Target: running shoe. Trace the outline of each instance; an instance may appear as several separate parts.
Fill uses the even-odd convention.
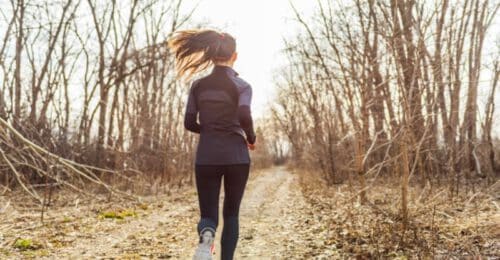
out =
[[[215,250],[214,244],[215,232],[212,228],[204,228],[200,234],[200,238],[198,246],[193,257],[193,260],[212,260],[212,255],[214,254]]]

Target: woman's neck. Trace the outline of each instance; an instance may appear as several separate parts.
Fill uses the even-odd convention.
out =
[[[231,61],[227,61],[225,62],[216,62],[214,63],[216,67],[217,66],[223,66],[230,67],[232,68],[234,64],[235,63]]]

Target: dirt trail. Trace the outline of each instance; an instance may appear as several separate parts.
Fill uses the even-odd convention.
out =
[[[438,210],[438,214],[415,216],[412,225],[418,227],[405,235],[398,228],[397,220],[388,213],[396,211],[399,189],[389,187],[385,184],[373,187],[370,196],[375,204],[364,206],[352,201],[348,185],[339,185],[332,189],[322,188],[309,174],[300,176],[291,173],[284,168],[272,168],[261,171],[252,171],[240,211],[240,237],[235,259],[302,259],[399,258],[430,258],[437,256],[456,258],[475,255],[477,251],[496,259],[499,254],[498,234],[493,231],[498,225],[498,209],[496,201],[486,200],[482,205],[484,214],[471,207],[465,211],[454,206]],[[199,219],[198,203],[195,188],[185,186],[177,190],[169,190],[173,194],[146,197],[140,202],[123,201],[119,203],[96,199],[84,202],[75,194],[58,194],[65,199],[57,200],[45,213],[44,224],[40,224],[40,209],[31,204],[21,207],[22,203],[9,203],[14,198],[0,197],[0,259],[191,259],[197,242],[196,225]],[[213,260],[220,259],[220,236],[223,223],[221,215],[216,237],[217,253]],[[439,205],[449,203],[447,195],[443,192]],[[105,218],[109,212],[120,213],[119,217]],[[428,226],[429,218],[435,220],[436,227]],[[16,249],[16,244],[26,244],[24,250]],[[419,204],[411,210],[417,212]],[[403,237],[406,245],[402,245]]]
[[[107,230],[101,230],[90,236],[84,236],[79,239],[77,244],[73,247],[65,248],[58,255],[76,259],[81,258],[108,257],[131,256],[137,254],[140,256],[155,256],[152,254],[148,254],[148,250],[141,250],[140,247],[147,247],[152,243],[158,243],[158,247],[162,247],[161,236],[155,233],[162,229],[167,230],[164,226],[166,222],[177,223],[179,218],[183,219],[190,214],[194,210],[193,206],[183,205],[175,205],[175,211],[163,210],[156,211],[145,217]],[[157,254],[156,257],[168,257],[168,254]],[[147,239],[148,234],[153,235]]]
[[[266,172],[257,178],[254,182],[249,185],[249,189],[243,201],[241,212],[241,238],[237,254],[238,258],[277,259],[282,259],[293,251],[294,244],[289,244],[290,240],[296,240],[297,233],[293,232],[293,224],[300,219],[294,216],[295,209],[304,207],[305,203],[294,175],[281,168],[278,168],[273,171]]]
[[[77,212],[69,207],[51,211],[52,224],[33,228],[28,233],[11,235],[9,239],[14,240],[15,236],[24,237],[28,236],[44,244],[43,251],[32,251],[34,256],[50,259],[56,258],[63,259],[157,258],[168,259],[190,259],[196,245],[196,224],[199,218],[197,199],[195,190],[190,188],[175,196],[147,197],[146,207],[133,206],[137,215],[120,219],[100,219],[97,213],[87,208],[80,207]],[[283,168],[274,168],[263,171],[252,171],[244,196],[240,213],[240,238],[235,259],[293,259],[293,252],[303,245],[295,229],[300,226],[301,210],[306,204],[299,187],[297,177]],[[220,258],[220,236],[223,223],[221,215],[216,236],[216,245],[217,253],[214,259]],[[77,216],[87,214],[83,217],[57,218],[62,212],[66,215]],[[10,251],[10,256],[21,255],[27,256],[25,252]],[[223,194],[220,203],[222,209]],[[123,205],[124,208],[131,205]]]
[[[250,179],[244,196],[240,213],[240,238],[236,255],[236,259],[282,259],[293,251],[294,245],[289,243],[294,240],[291,227],[296,219],[293,215],[295,207],[303,207],[304,201],[297,182],[294,176],[283,168],[275,168],[256,173]],[[67,248],[72,251],[71,256],[76,258],[79,254],[88,257],[109,257],[134,256],[188,259],[194,250],[196,243],[195,226],[198,219],[198,211],[196,198],[194,192],[188,201],[182,201],[166,206],[146,217],[138,219],[110,232],[102,232],[92,239],[84,243],[80,242],[76,248]],[[220,245],[220,237],[223,223],[221,214],[216,240],[217,256],[219,255]],[[168,209],[174,208],[177,210],[165,213]],[[220,202],[220,209],[224,198],[222,194]],[[167,250],[160,254],[162,248]],[[163,237],[168,241],[161,241]],[[191,202],[189,206],[185,204]],[[180,227],[184,227],[181,231]]]

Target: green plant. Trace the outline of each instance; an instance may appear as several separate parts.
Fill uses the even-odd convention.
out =
[[[41,245],[35,242],[31,239],[18,238],[15,242],[14,244],[14,248],[16,248],[22,251],[29,250],[35,250],[41,248]]]
[[[104,218],[115,219],[123,219],[126,217],[136,217],[137,215],[135,211],[124,209],[126,210],[116,211],[108,211],[102,212],[99,216],[99,218],[104,219]]]

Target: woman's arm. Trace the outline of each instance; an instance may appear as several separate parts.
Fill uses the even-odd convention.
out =
[[[185,116],[184,123],[184,127],[188,130],[195,133],[200,133],[200,126],[197,121],[197,114],[190,113],[186,113]]]
[[[238,116],[240,124],[245,133],[247,138],[247,142],[250,144],[254,144],[256,140],[255,133],[253,127],[253,120],[251,114],[251,110],[250,105],[251,107],[252,90],[250,85],[246,85],[242,90],[239,97]]]
[[[194,88],[195,84],[194,82],[192,87],[191,87],[186,106],[185,114],[184,119],[184,127],[188,130],[195,133],[200,133],[200,126],[197,120],[198,111],[194,94]]]

